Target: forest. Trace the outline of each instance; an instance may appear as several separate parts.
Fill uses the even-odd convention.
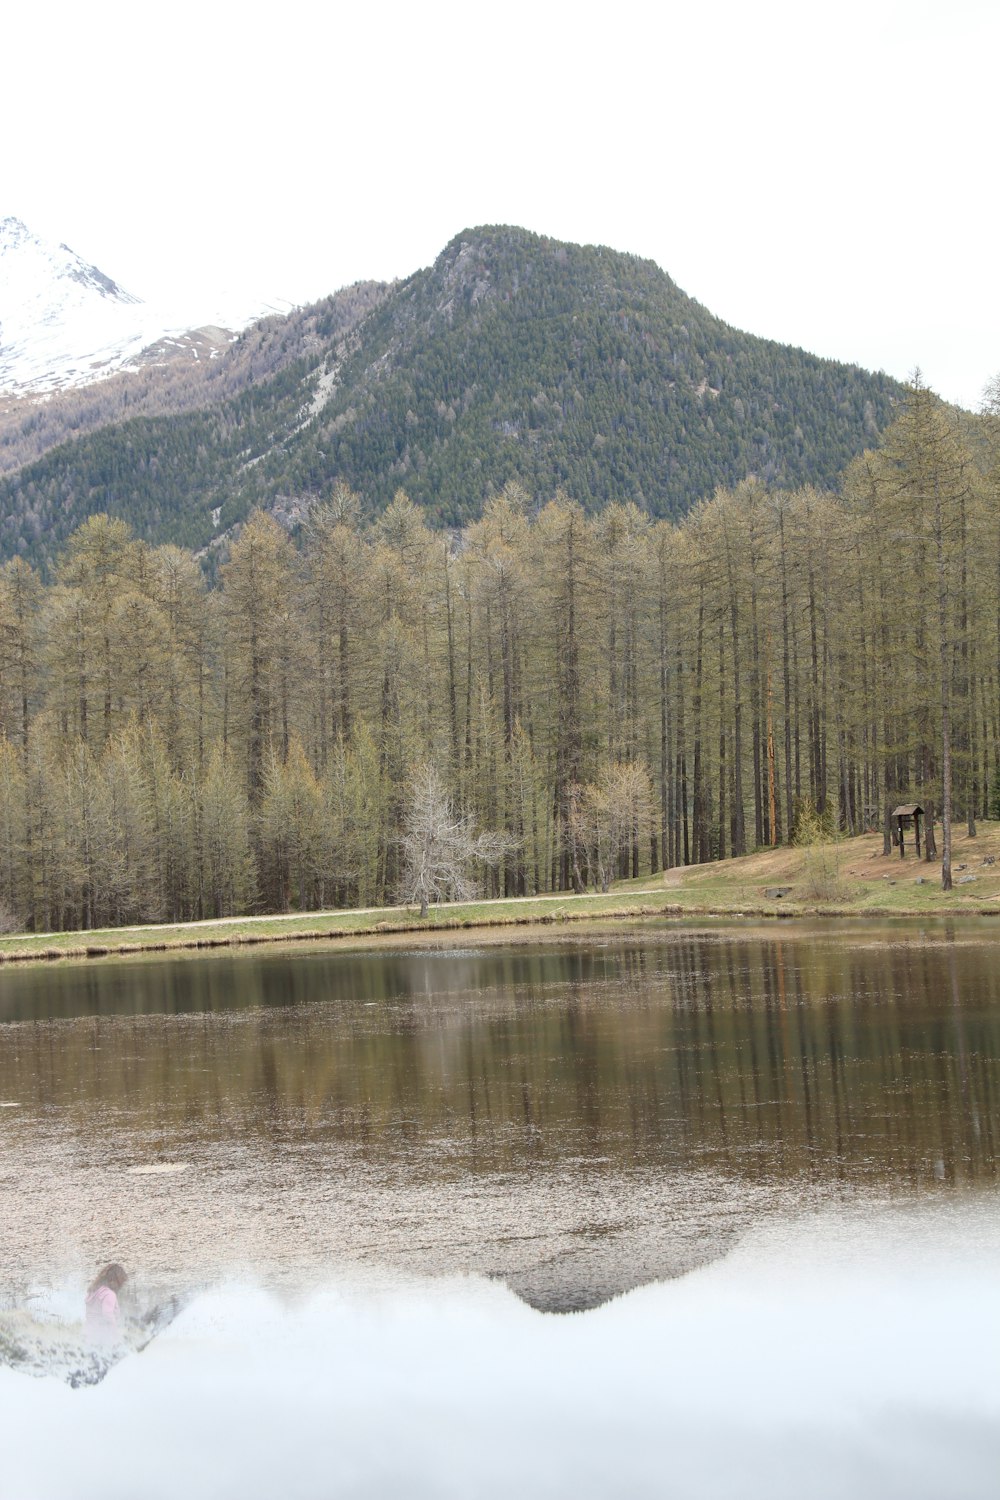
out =
[[[312,509],[298,543],[265,511],[245,522],[211,586],[191,552],[137,540],[123,520],[94,515],[71,536],[47,579],[20,558],[0,570],[0,897],[5,925],[42,931],[337,905],[375,905],[407,896],[404,862],[416,815],[448,818],[468,835],[468,863],[454,882],[477,878],[489,895],[577,889],[794,840],[881,828],[889,851],[892,807],[916,799],[928,810],[929,851],[950,879],[949,823],[1000,815],[1000,416],[966,422],[917,382],[880,445],[851,461],[839,492],[770,488],[753,479],[717,491],[676,523],[619,502],[592,515],[562,491],[539,507],[512,481],[463,529],[435,530],[402,490],[374,520],[344,483]]]

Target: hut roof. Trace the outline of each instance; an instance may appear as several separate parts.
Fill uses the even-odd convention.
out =
[[[897,807],[892,813],[891,817],[912,816],[918,813],[923,814],[923,807],[919,804],[905,804]]]

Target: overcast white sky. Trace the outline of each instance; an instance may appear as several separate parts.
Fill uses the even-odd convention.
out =
[[[57,0],[6,15],[0,93],[0,209],[72,248],[147,300],[312,300],[356,279],[400,277],[425,264],[464,226],[508,222],[573,241],[598,242],[653,258],[690,294],[737,327],[905,378],[916,364],[945,398],[976,407],[985,381],[1000,370],[996,103],[1000,16],[997,0],[844,0],[825,6],[781,0],[645,5],[524,4],[310,4],[295,0],[261,8],[204,0],[149,6],[106,0]]]

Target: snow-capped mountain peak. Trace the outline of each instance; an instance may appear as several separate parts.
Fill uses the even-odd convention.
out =
[[[213,325],[220,345],[226,341],[226,330],[238,330],[264,312],[258,306],[236,318],[178,314],[145,303],[65,245],[43,240],[16,217],[0,218],[0,394],[38,393],[90,383],[124,369],[135,368],[140,353],[165,339],[176,340],[193,329]]]
[[[124,290],[96,267],[84,261],[66,245],[51,246],[32,233],[22,221],[12,216],[0,220],[0,284],[19,277],[22,284],[33,282],[37,288],[38,269],[43,269],[52,281],[68,281],[105,297],[128,303],[136,303],[140,300]]]

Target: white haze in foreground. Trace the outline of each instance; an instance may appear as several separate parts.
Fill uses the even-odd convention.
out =
[[[81,1390],[0,1370],[3,1439],[0,1490],[6,1500],[322,1500],[332,1497],[552,1497],[730,1497],[734,1500],[876,1500],[961,1500],[995,1495],[1000,1464],[1000,1225],[992,1195],[955,1214],[950,1209],[841,1221],[828,1214],[749,1241],[724,1261],[673,1283],[640,1289],[593,1312],[562,1317],[534,1313],[501,1285],[468,1278],[421,1282],[351,1279],[284,1305],[259,1289],[230,1284],[202,1294],[151,1348],[116,1367],[99,1387]]]

